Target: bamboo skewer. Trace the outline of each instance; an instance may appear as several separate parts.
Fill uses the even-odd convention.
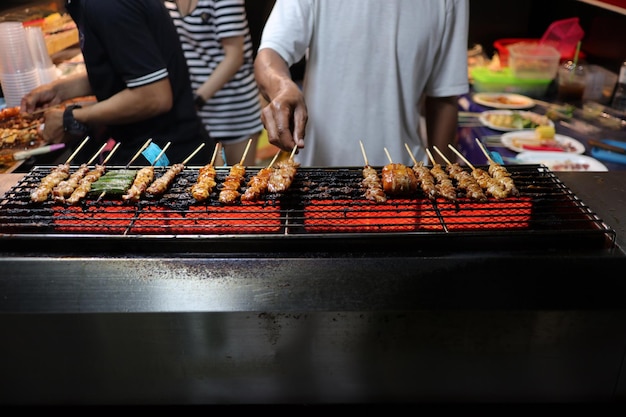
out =
[[[511,176],[509,171],[501,164],[499,164],[492,159],[489,152],[478,138],[476,138],[476,142],[485,155],[488,161],[489,165],[488,169],[488,173],[502,185],[506,191],[507,191],[512,195],[517,196],[520,194]]]
[[[365,189],[365,197],[369,200],[382,203],[387,202],[387,197],[385,193],[380,179],[376,170],[370,166],[366,154],[362,141],[359,141],[365,164],[362,173],[363,178],[361,182],[362,185]]]
[[[127,170],[129,167],[149,145],[151,143],[152,139],[153,138],[149,138],[140,148],[137,152],[129,161],[125,167]]]
[[[182,165],[186,165],[189,161],[190,160],[205,146],[205,143],[200,143],[202,144],[198,146],[195,151],[190,154],[182,163]]]
[[[436,181],[428,168],[421,161],[417,161],[410,148],[406,142],[405,147],[411,158],[414,164],[412,168],[415,173],[419,183],[419,185],[422,190],[429,199],[435,199],[438,193],[436,185]]]
[[[457,163],[453,163],[445,157],[445,155],[434,145],[433,148],[447,164],[447,170],[450,176],[456,181],[458,186],[465,191],[467,197],[474,200],[483,201],[487,199],[486,195],[484,193],[482,188],[475,178],[470,173],[465,170]]]
[[[196,201],[203,201],[207,199],[212,191],[216,184],[215,180],[216,172],[214,165],[217,156],[221,146],[220,142],[217,142],[211,159],[209,163],[199,169],[198,176],[195,182],[190,189],[190,192]]]
[[[157,156],[152,162],[150,166],[154,166],[156,162],[158,162],[162,157],[171,144],[171,142],[167,142],[163,149],[160,152]]]
[[[427,154],[432,164],[432,168],[430,169],[431,175],[435,178],[436,182],[435,187],[437,191],[437,194],[451,201],[457,201],[457,195],[456,190],[451,177],[438,162],[436,162],[430,150],[426,149]],[[437,147],[433,147],[442,157],[447,164],[451,163],[438,151]]]
[[[233,204],[240,198],[241,194],[239,190],[243,182],[246,170],[244,164],[246,155],[250,148],[253,139],[250,139],[242,155],[240,162],[233,165],[231,167],[228,175],[224,181],[218,197],[219,201],[225,204]]]
[[[507,197],[509,193],[507,191],[498,180],[494,179],[488,172],[473,165],[455,148],[449,144],[448,147],[472,169],[472,175],[478,182],[483,189],[485,193],[499,199]]]
[[[86,143],[90,138],[89,136],[86,136],[84,140],[81,143],[75,150],[68,158],[65,163],[65,164],[69,164],[73,159]]]

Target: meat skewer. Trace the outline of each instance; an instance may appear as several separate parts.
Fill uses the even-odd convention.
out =
[[[205,165],[199,169],[198,176],[195,184],[191,187],[190,192],[196,201],[203,201],[207,199],[216,185],[216,171],[214,165],[215,160],[220,148],[220,142],[218,142],[215,147],[212,158],[209,164]]]
[[[146,192],[155,196],[163,194],[171,184],[175,178],[179,173],[183,171],[184,167],[191,158],[205,146],[205,143],[201,143],[196,150],[189,155],[182,163],[173,164],[163,175],[155,180],[146,190]]]
[[[408,145],[405,142],[405,146],[414,164],[412,168],[417,178],[419,186],[425,194],[429,199],[433,199],[437,197],[436,180],[432,175],[428,167],[424,165],[422,161],[417,161]]]
[[[365,197],[370,200],[383,203],[387,201],[387,197],[382,187],[382,183],[378,176],[376,169],[370,166],[368,161],[362,141],[360,141],[361,148],[365,164],[362,173],[363,177],[361,184],[365,189]]]
[[[52,191],[52,195],[55,201],[63,203],[66,198],[70,196],[78,185],[80,181],[89,171],[89,167],[107,145],[105,142],[92,157],[88,162],[81,164],[79,168],[66,179],[57,184]]]
[[[293,159],[298,146],[294,146],[292,152],[287,160],[279,161],[277,164],[268,181],[268,190],[274,193],[286,191],[291,185],[295,177],[295,175],[300,164]]]
[[[138,201],[141,196],[152,182],[154,179],[154,164],[160,159],[172,143],[168,142],[150,165],[142,168],[138,171],[132,184],[125,194],[121,198],[126,201]]]
[[[105,159],[102,164],[98,164],[81,179],[77,186],[73,191],[70,196],[65,199],[65,203],[74,205],[81,201],[89,192],[91,189],[91,185],[103,175],[105,171],[105,166],[108,161],[113,155],[121,144],[118,142]]]
[[[454,151],[472,170],[471,175],[475,178],[482,188],[485,193],[497,199],[500,199],[508,197],[508,193],[500,183],[489,175],[488,172],[482,169],[474,167],[465,157],[452,146],[448,145],[450,149]]]
[[[417,191],[418,181],[414,171],[406,165],[399,163],[393,163],[392,159],[387,149],[384,148],[390,163],[382,167],[381,178],[382,185],[384,192],[388,195],[407,195]]]
[[[457,201],[457,192],[451,177],[447,171],[440,164],[436,162],[431,153],[427,148],[426,150],[427,154],[433,166],[430,170],[431,174],[435,178],[436,182],[435,186],[437,191],[437,195],[439,195],[448,200],[453,201]]]
[[[489,174],[500,183],[509,194],[515,196],[519,196],[520,194],[509,172],[503,165],[499,164],[494,161],[489,153],[480,140],[476,138],[477,143],[487,158],[489,164],[488,171]]]
[[[54,188],[62,181],[69,177],[70,163],[76,155],[82,148],[89,139],[88,135],[68,158],[64,164],[61,164],[54,168],[52,170],[46,177],[44,177],[36,189],[30,193],[31,201],[36,202],[42,202],[46,201]]]
[[[475,178],[470,173],[464,169],[457,163],[453,163],[447,159],[445,155],[434,145],[434,149],[442,158],[447,164],[446,168],[449,175],[456,181],[457,187],[465,191],[467,197],[473,200],[481,201],[485,201],[487,198],[482,188]]]
[[[241,194],[239,190],[244,179],[246,169],[243,163],[252,141],[250,139],[239,163],[234,164],[230,169],[228,176],[225,179],[218,198],[221,203],[228,204],[232,204],[238,200]]]
[[[260,169],[250,180],[245,191],[241,196],[241,201],[254,201],[259,199],[261,195],[265,194],[268,190],[269,180],[274,170],[273,165],[280,154],[280,149],[275,155],[267,167]]]

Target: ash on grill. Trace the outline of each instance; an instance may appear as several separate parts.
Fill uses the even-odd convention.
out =
[[[371,233],[464,234],[484,233],[488,235],[503,231],[529,232],[536,236],[546,234],[588,233],[614,244],[615,232],[609,228],[550,171],[542,165],[516,165],[507,167],[521,195],[500,199],[490,198],[485,202],[472,201],[460,192],[456,203],[441,199],[431,200],[420,190],[413,196],[389,197],[386,203],[376,203],[364,198],[361,167],[323,168],[299,168],[291,187],[284,193],[266,193],[256,202],[239,201],[231,205],[223,205],[217,200],[222,184],[229,171],[228,167],[216,167],[216,185],[207,201],[197,202],[190,193],[190,188],[196,181],[199,167],[187,167],[177,176],[169,189],[160,196],[145,195],[137,202],[132,203],[106,197],[100,201],[92,195],[76,206],[62,204],[49,200],[43,203],[30,202],[29,194],[52,167],[35,167],[5,195],[0,204],[0,234],[57,234],[154,235],[315,235],[342,234],[363,235]],[[244,184],[261,168],[247,168]],[[122,168],[108,166],[108,171]]]

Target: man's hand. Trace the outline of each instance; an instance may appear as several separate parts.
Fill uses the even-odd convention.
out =
[[[304,142],[305,128],[308,117],[307,107],[303,96],[298,86],[294,82],[292,86],[282,90],[278,95],[271,100],[269,104],[262,109],[261,118],[267,132],[269,142],[283,150],[291,152],[296,144],[298,148],[304,148]]]

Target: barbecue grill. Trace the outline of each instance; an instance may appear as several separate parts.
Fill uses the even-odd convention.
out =
[[[529,247],[547,249],[557,244],[559,248],[612,250],[615,246],[615,233],[551,172],[540,165],[521,165],[508,167],[521,195],[500,199],[490,198],[486,201],[474,201],[460,194],[457,202],[429,199],[420,191],[410,196],[391,196],[386,203],[375,203],[364,198],[361,169],[355,168],[300,168],[290,189],[283,193],[269,193],[254,202],[219,203],[217,196],[229,168],[217,168],[217,185],[207,202],[196,202],[188,191],[197,178],[197,168],[186,168],[162,196],[142,196],[138,203],[127,203],[117,196],[90,195],[78,205],[58,203],[51,199],[43,203],[31,203],[29,194],[54,167],[36,167],[8,192],[0,203],[0,229],[3,245],[13,248],[25,241],[31,249],[41,243],[47,252],[60,241],[89,239],[91,248],[101,251],[102,245],[93,243],[115,242],[115,249],[125,251],[136,246],[137,240],[159,242],[158,251],[167,251],[174,242],[176,252],[182,245],[201,245],[204,251],[213,251],[215,243],[222,250],[232,245],[245,252],[301,251],[294,243],[300,241],[321,243],[328,249],[335,247],[350,251],[355,248],[375,250],[373,242],[392,240],[398,242],[388,249],[399,250],[403,242],[410,243],[410,250],[457,250],[473,240],[486,249],[501,248],[503,238],[514,249]],[[250,167],[246,174],[246,184],[258,171]]]
[[[4,368],[0,404],[316,404],[502,401],[601,401],[626,399],[626,384],[622,374],[626,336],[626,285],[621,274],[626,258],[616,241],[616,231],[543,165],[507,165],[521,195],[476,203],[461,195],[456,203],[429,200],[421,194],[391,198],[381,205],[363,198],[360,167],[300,168],[288,192],[266,195],[255,203],[218,204],[216,196],[229,169],[218,167],[217,188],[207,202],[196,202],[187,192],[197,175],[198,167],[186,167],[165,194],[128,204],[113,196],[90,196],[75,207],[53,202],[31,203],[29,193],[53,167],[36,166],[0,199],[0,328],[4,329],[0,355],[11,360]],[[245,181],[258,171],[249,167]]]

